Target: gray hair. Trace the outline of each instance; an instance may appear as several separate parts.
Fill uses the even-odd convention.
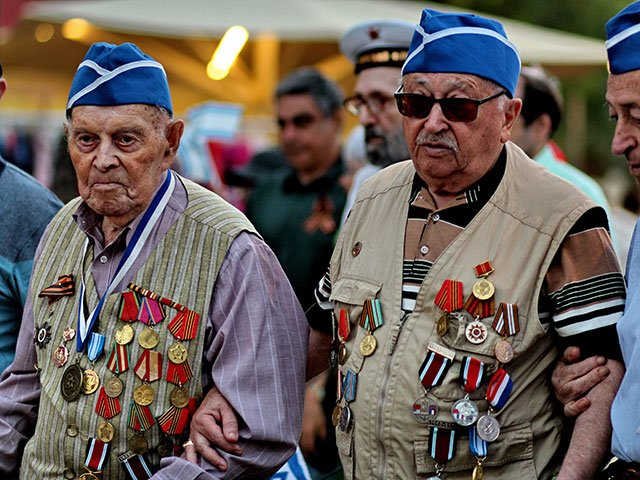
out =
[[[313,68],[305,67],[296,70],[283,79],[279,84],[275,93],[276,100],[286,95],[307,94],[311,96],[319,109],[323,112],[325,116],[329,116],[342,108],[343,96],[339,87],[332,81]]]

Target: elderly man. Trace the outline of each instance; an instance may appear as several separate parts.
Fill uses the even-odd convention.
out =
[[[173,119],[169,88],[163,67],[132,44],[114,45],[100,43],[92,45],[77,71],[68,99],[66,132],[81,198],[68,203],[49,225],[38,249],[14,362],[0,381],[0,431],[4,440],[0,455],[0,468],[4,473],[20,472],[20,478],[126,478],[183,479],[268,477],[293,453],[300,431],[308,330],[299,303],[271,251],[256,234],[247,219],[215,195],[169,171],[183,131],[183,122]],[[201,394],[215,384],[241,416],[240,441],[244,457],[226,456],[228,470],[225,475],[204,460],[195,466],[176,456],[188,434],[189,417]]]

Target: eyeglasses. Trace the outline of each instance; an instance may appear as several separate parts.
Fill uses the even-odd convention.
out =
[[[477,116],[479,106],[508,93],[504,90],[494,95],[480,100],[465,98],[444,98],[438,99],[419,94],[398,92],[394,95],[396,100],[398,109],[401,114],[408,117],[417,118],[424,118],[428,117],[434,104],[438,103],[446,119],[456,122],[471,122],[475,120]]]
[[[360,115],[364,106],[366,106],[370,113],[375,114],[380,114],[385,108],[387,104],[391,99],[392,97],[385,96],[380,94],[374,94],[368,97],[364,97],[360,95],[355,95],[344,100],[343,105],[349,112],[356,116]]]

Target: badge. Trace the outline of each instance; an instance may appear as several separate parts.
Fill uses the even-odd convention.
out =
[[[170,361],[176,364],[183,363],[187,358],[187,350],[180,342],[176,342],[169,347],[168,354]]]
[[[121,380],[117,377],[110,377],[105,383],[104,387],[107,395],[112,398],[118,397],[122,392],[123,388],[123,384]]]
[[[135,402],[135,392],[134,395],[134,400],[130,404],[128,421],[127,426],[132,429],[139,432],[143,432],[151,428],[156,422],[154,415],[149,405],[141,405]],[[142,399],[142,401],[146,401],[146,399]]]
[[[139,434],[136,434],[129,439],[128,445],[130,450],[139,455],[142,455],[146,453],[148,449],[148,444],[144,436]]]
[[[329,365],[331,369],[333,369],[338,365],[339,357],[338,348],[338,343],[334,341],[331,345],[329,355]]]
[[[83,385],[83,372],[77,363],[73,363],[67,367],[67,368],[63,373],[61,381],[61,392],[64,399],[70,402],[76,400],[82,391]]]
[[[494,348],[495,355],[499,362],[505,364],[509,362],[513,359],[514,354],[513,349],[511,345],[508,341],[504,339],[498,342]]]
[[[155,395],[152,388],[147,385],[141,385],[134,390],[133,398],[135,403],[142,406],[146,406],[150,405],[153,401]]]
[[[115,430],[112,424],[107,421],[100,423],[97,428],[98,432],[98,438],[103,442],[107,443],[112,440],[114,436]]]
[[[170,401],[173,406],[177,408],[183,408],[187,406],[189,402],[189,396],[188,392],[185,388],[177,387],[173,389],[170,395]]]
[[[100,378],[96,372],[91,369],[84,370],[82,389],[83,393],[88,395],[94,393],[98,388],[100,384]]]
[[[443,336],[447,333],[449,325],[449,317],[447,312],[445,312],[440,318],[437,323],[437,332],[438,336],[442,337]]]
[[[109,419],[120,413],[121,409],[118,397],[116,396],[110,396],[107,392],[105,387],[102,387],[98,395],[98,400],[96,405],[95,412],[102,417]]]
[[[483,300],[488,300],[493,296],[495,292],[495,288],[493,284],[488,280],[486,278],[482,278],[474,283],[472,289],[473,293],[478,299]]]
[[[370,332],[361,340],[360,347],[360,351],[362,355],[366,357],[372,355],[375,351],[377,346],[377,342],[374,336]]]
[[[61,344],[55,351],[53,355],[53,361],[56,366],[61,367],[65,365],[69,357],[69,353],[67,348]]]
[[[45,345],[49,343],[51,339],[51,326],[48,322],[44,322],[41,327],[37,328],[34,337],[34,341],[36,345],[41,349],[45,347]]]
[[[156,331],[149,327],[147,327],[139,334],[138,342],[141,347],[145,349],[153,349],[158,345],[159,341],[159,335]]]
[[[471,400],[465,397],[456,401],[451,408],[451,412],[456,423],[462,426],[469,426],[474,424],[478,418],[479,411],[477,405]]]
[[[347,356],[347,349],[345,344],[341,343],[338,347],[337,354],[338,352],[338,363],[342,365],[345,363]]]
[[[438,407],[436,403],[426,395],[416,399],[413,405],[412,413],[416,421],[423,424],[436,417],[438,413]]]
[[[62,337],[64,341],[68,341],[72,340],[75,336],[76,332],[75,329],[74,329],[70,327],[66,327],[63,332]]]
[[[474,344],[478,344],[482,343],[487,339],[488,333],[485,325],[477,319],[467,324],[465,331],[465,335],[468,341]]]
[[[350,426],[352,421],[352,417],[350,409],[348,405],[345,405],[341,410],[339,421],[338,425],[341,431],[345,432]]]
[[[134,330],[130,325],[126,324],[121,327],[115,332],[115,338],[116,342],[120,345],[125,345],[129,344],[132,340],[134,336]]]
[[[340,405],[336,405],[332,413],[332,423],[334,427],[337,427],[339,424],[341,413],[342,408]]]
[[[495,441],[498,437],[500,432],[500,427],[499,423],[494,416],[486,414],[488,415],[484,415],[478,419],[476,428],[478,436],[483,440],[487,442],[491,442]]]

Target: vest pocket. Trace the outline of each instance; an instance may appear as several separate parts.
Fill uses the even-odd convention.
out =
[[[499,479],[537,480],[537,476],[533,460],[533,436],[530,423],[526,423],[505,428],[501,430],[498,440],[489,444],[487,457],[482,464],[486,478]],[[459,429],[457,433],[456,450],[453,459],[446,464],[444,471],[450,473],[468,471],[467,477],[477,464],[477,460],[471,452],[469,446],[469,438],[465,429]],[[429,438],[417,437],[414,440],[414,454],[417,474],[424,475],[436,473],[435,462],[429,453]]]
[[[353,423],[350,428],[345,432],[336,427],[336,441],[343,469],[344,480],[352,480],[354,474],[355,458],[353,444],[354,430],[355,426]]]

